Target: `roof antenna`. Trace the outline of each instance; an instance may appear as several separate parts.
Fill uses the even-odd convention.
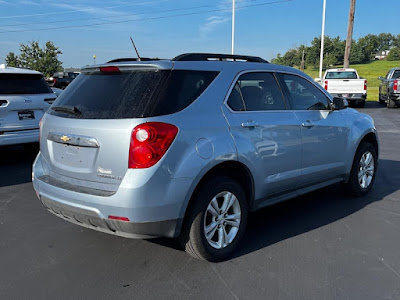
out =
[[[138,57],[138,61],[141,61],[141,58],[138,51],[132,38],[131,36],[130,39],[132,43],[136,53]]]

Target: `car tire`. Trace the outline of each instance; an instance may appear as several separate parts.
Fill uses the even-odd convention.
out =
[[[246,228],[248,213],[248,206],[245,193],[241,185],[234,180],[228,177],[213,177],[199,187],[193,198],[188,211],[179,240],[186,252],[196,258],[214,262],[225,260],[234,252],[243,236]],[[208,236],[205,235],[208,230]]]
[[[396,106],[396,105],[395,101],[394,101],[389,98],[387,104],[387,108],[395,108]]]
[[[383,99],[382,98],[380,94],[379,95],[379,103],[383,105],[387,104],[385,103],[387,102]]]
[[[365,107],[365,102],[367,101],[363,101],[358,103],[358,107],[363,108]]]
[[[369,192],[373,185],[376,177],[376,173],[378,164],[376,151],[372,144],[367,142],[363,142],[359,147],[355,155],[350,175],[348,182],[344,183],[345,188],[350,195],[357,196],[364,196]]]

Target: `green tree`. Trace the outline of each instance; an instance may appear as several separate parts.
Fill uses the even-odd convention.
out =
[[[58,59],[58,55],[63,53],[54,45],[52,41],[48,41],[41,49],[38,41],[32,41],[27,44],[20,44],[20,55],[15,59],[15,54],[11,52],[7,55],[7,59],[8,57],[12,63],[18,62],[18,66],[35,70],[42,72],[46,76],[50,76],[59,71],[63,70],[62,66],[62,62]],[[7,64],[11,66],[6,60]]]
[[[365,54],[360,44],[354,41],[353,40],[352,44],[350,56],[350,63],[355,64],[363,62],[365,59]]]
[[[18,56],[15,55],[14,52],[9,52],[5,60],[7,66],[14,67],[18,67],[20,66],[20,62]]]
[[[398,47],[396,48],[391,49],[387,57],[387,60],[390,61],[400,60],[400,48]]]

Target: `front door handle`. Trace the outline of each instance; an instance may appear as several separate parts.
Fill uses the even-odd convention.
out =
[[[312,121],[308,120],[306,122],[302,123],[302,126],[308,128],[314,127],[314,123]]]
[[[256,122],[252,120],[248,120],[248,121],[241,124],[242,127],[245,128],[253,128],[259,126],[257,122],[256,124]]]

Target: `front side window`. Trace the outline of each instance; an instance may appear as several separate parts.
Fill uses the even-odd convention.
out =
[[[329,110],[329,101],[325,94],[310,82],[296,75],[282,74],[285,83],[289,93],[290,97],[289,101],[293,110]]]
[[[262,111],[281,110],[285,110],[286,108],[282,93],[273,74],[265,72],[255,72],[253,73],[247,73],[240,76],[232,91],[228,100],[228,104],[233,111]]]

